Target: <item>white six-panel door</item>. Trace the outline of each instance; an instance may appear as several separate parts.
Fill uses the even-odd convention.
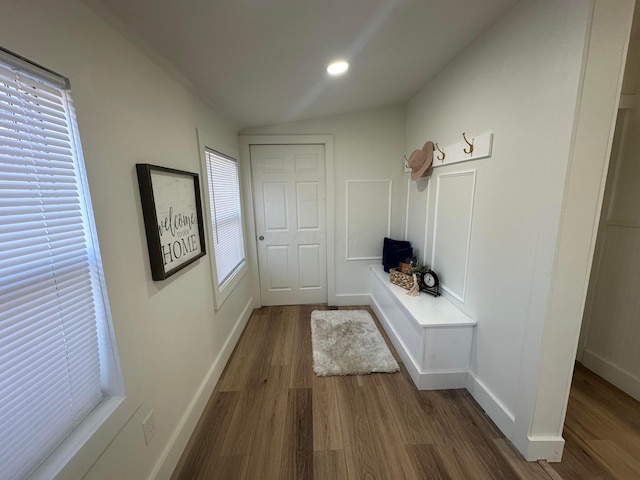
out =
[[[277,305],[327,303],[326,252],[326,223],[325,158],[323,145],[252,145],[250,149],[261,296],[263,305]]]

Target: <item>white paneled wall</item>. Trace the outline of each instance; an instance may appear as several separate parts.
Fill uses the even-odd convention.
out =
[[[382,260],[381,239],[390,236],[391,220],[392,180],[385,179],[381,180],[346,180],[346,253],[348,261],[359,260]]]
[[[467,388],[496,424],[528,459],[557,459],[562,446],[560,415],[563,411],[566,380],[570,362],[561,356],[548,382],[553,388],[540,390],[542,362],[554,359],[541,353],[543,348],[556,346],[553,340],[543,345],[550,288],[553,284],[557,242],[572,142],[577,102],[579,97],[586,35],[590,26],[591,2],[569,2],[524,0],[515,7],[427,84],[407,105],[405,155],[430,140],[446,146],[459,142],[463,131],[469,138],[488,131],[496,133],[491,157],[435,168],[431,179],[409,182],[406,229],[407,237],[441,276],[451,301],[478,323],[473,342]],[[454,174],[473,169],[477,170],[474,194],[471,188],[473,175],[441,177],[438,191],[438,175]],[[562,317],[553,324],[559,329],[570,324],[573,317]],[[565,343],[560,345],[564,354],[572,348]],[[565,342],[572,342],[570,335],[564,335]],[[572,281],[581,281],[577,273]]]
[[[474,203],[475,199],[476,169],[467,171],[453,172],[441,174],[436,177],[436,198],[433,240],[432,267],[436,272],[441,272],[440,279],[443,289],[459,301],[464,303],[466,287]]]
[[[636,133],[640,125],[640,112],[636,108],[619,113],[608,183],[596,252],[583,324],[581,351],[582,361],[588,367],[640,401],[640,350],[637,345],[640,338],[640,297],[637,292],[640,281],[640,165],[637,160],[637,151],[640,146]]]
[[[431,253],[427,246],[430,245],[429,222],[428,220],[430,199],[429,190],[431,183],[431,177],[419,179],[413,182],[408,175],[406,215],[405,234],[405,239],[423,239],[419,242],[413,241],[414,254],[421,263],[431,263]]]
[[[637,289],[640,284],[640,226],[629,226],[609,225],[605,228],[603,251],[598,274],[594,301],[589,328],[585,356],[586,363],[592,363],[590,360],[609,363],[612,368],[618,369],[636,378],[640,377],[640,350],[637,343],[640,338],[640,297]]]
[[[469,265],[469,255],[471,244],[471,233],[475,196],[477,169],[464,169],[439,173],[435,169],[430,177],[409,182],[407,189],[407,205],[405,237],[413,241],[414,254],[420,261],[429,265],[438,274],[443,290],[460,303],[464,303]]]

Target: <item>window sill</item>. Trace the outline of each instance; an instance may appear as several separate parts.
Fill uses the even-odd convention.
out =
[[[74,478],[82,478],[95,462],[126,423],[130,419],[141,404],[127,397],[115,396],[102,401],[62,443],[40,465],[28,478],[32,480],[44,480]]]
[[[220,286],[217,284],[217,280],[214,277],[214,288],[215,310],[219,311],[226,300],[240,282],[247,272],[249,270],[245,260],[227,280]]]

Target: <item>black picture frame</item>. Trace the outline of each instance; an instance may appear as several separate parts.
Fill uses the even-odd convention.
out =
[[[204,227],[198,174],[150,164],[136,164],[137,173],[151,269],[153,280],[160,281],[168,278],[206,254]]]

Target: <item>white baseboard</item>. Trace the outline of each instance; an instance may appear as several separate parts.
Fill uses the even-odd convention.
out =
[[[212,394],[250,316],[252,312],[253,297],[248,302],[240,315],[236,324],[220,352],[214,361],[173,433],[148,479],[149,480],[162,480],[170,478],[201,416],[208,401]]]
[[[527,461],[531,462],[541,460],[545,460],[549,462],[560,462],[562,457],[565,441],[561,436],[528,436],[527,441],[528,439],[527,445],[524,445],[520,452]]]
[[[365,305],[369,305],[371,300],[370,294],[366,293],[360,294],[336,294],[333,299],[332,305],[337,306],[344,306]]]
[[[515,420],[514,416],[473,372],[469,371],[467,374],[466,388],[491,419],[507,438],[511,438]]]
[[[431,390],[456,389],[465,388],[467,373],[466,371],[451,371],[449,372],[423,372],[419,373],[419,390]]]
[[[583,365],[605,379],[612,384],[640,402],[640,379],[629,372],[622,369],[606,359],[585,348],[582,363]]]

